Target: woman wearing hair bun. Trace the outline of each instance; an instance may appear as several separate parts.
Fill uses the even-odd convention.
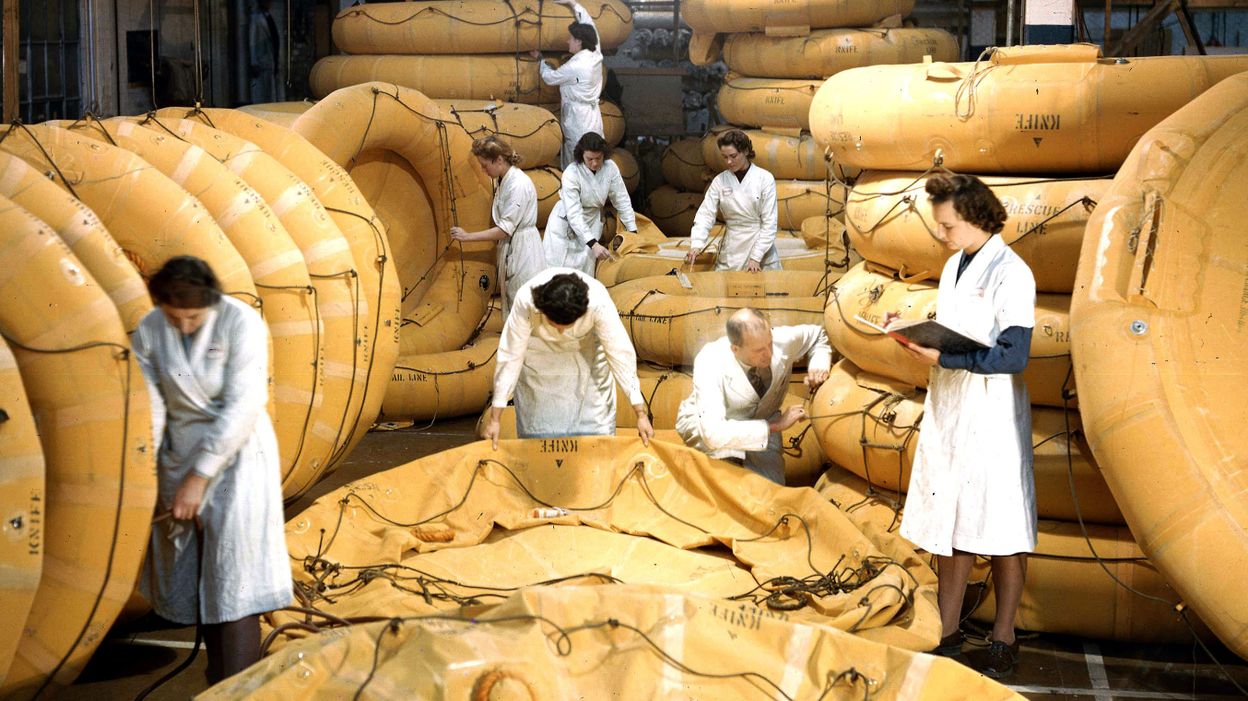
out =
[[[457,226],[451,227],[450,234],[453,240],[464,242],[477,241],[497,241],[497,263],[504,317],[508,314],[517,291],[531,278],[545,267],[541,237],[537,227],[537,198],[535,186],[527,174],[517,166],[521,159],[508,142],[493,135],[473,141],[472,152],[488,177],[499,179],[492,207],[493,227],[479,232],[468,232]]]
[[[756,272],[781,268],[775,242],[778,216],[775,178],[770,172],[752,163],[755,154],[749,137],[740,129],[727,130],[717,138],[717,146],[728,167],[710,182],[696,215],[690,237],[690,250],[685,259],[692,264],[706,244],[717,215],[722,215],[725,224],[716,259],[715,270],[723,270]]]

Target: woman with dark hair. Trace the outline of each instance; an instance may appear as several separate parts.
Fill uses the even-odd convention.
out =
[[[158,308],[146,315],[132,337],[133,349],[148,384],[153,407],[153,433],[158,459],[158,506],[166,512],[165,525],[153,527],[141,582],[142,590],[160,616],[181,624],[203,624],[208,657],[207,677],[210,685],[238,672],[260,659],[259,614],[291,604],[292,584],[285,539],[277,441],[267,412],[269,379],[268,330],[256,310],[222,293],[216,275],[202,259],[182,255],[167,261],[149,282],[149,291]]]
[[[771,173],[751,162],[755,154],[749,137],[740,129],[727,130],[716,139],[719,150],[728,167],[710,182],[695,217],[687,260],[691,265],[705,246],[718,214],[723,217],[725,223],[714,270],[741,270],[756,272],[766,269],[780,269],[779,257],[775,245],[778,212],[775,180]]]
[[[497,241],[497,265],[504,315],[508,312],[516,293],[525,282],[545,267],[545,263],[540,233],[537,228],[537,195],[532,180],[518,165],[521,159],[508,142],[493,134],[473,142],[472,151],[482,169],[489,177],[499,179],[492,206],[493,227],[479,232],[468,232],[457,226],[450,228],[451,239],[463,242],[476,241]]]
[[[949,656],[960,655],[963,638],[959,625],[968,574],[976,556],[990,557],[997,605],[989,650],[980,671],[998,680],[1012,673],[1018,653],[1014,624],[1023,589],[1027,553],[1035,549],[1037,522],[1033,473],[1030,404],[1022,373],[1028,361],[1035,306],[1035,282],[1030,268],[999,237],[1007,215],[994,193],[977,177],[960,175],[929,178],[926,188],[937,225],[937,237],[954,253],[945,264],[938,287],[937,321],[985,344],[985,350],[953,355],[907,342],[906,347],[915,358],[932,367],[901,531],[910,541],[938,557],[938,601],[943,623],[942,641],[934,653]]]
[[[593,277],[596,262],[610,257],[609,250],[598,242],[602,234],[604,207],[609,200],[618,212],[620,223],[629,231],[637,231],[635,215],[624,181],[616,163],[610,160],[610,148],[603,137],[595,132],[586,132],[575,147],[576,162],[562,172],[560,198],[551,212],[543,241],[547,266],[577,269]]]
[[[554,0],[558,4],[572,9],[575,21],[569,25],[568,52],[573,55],[558,68],[552,68],[542,59],[540,51],[534,49],[531,54],[538,62],[541,78],[546,84],[559,87],[561,103],[561,123],[564,139],[561,155],[561,167],[566,168],[576,162],[573,152],[582,135],[588,132],[603,133],[603,124],[599,103],[603,87],[602,55],[593,18],[574,0]]]
[[[506,319],[498,349],[491,411],[480,433],[497,447],[501,414],[514,391],[517,431],[520,438],[586,435],[614,435],[616,424],[616,383],[625,391],[637,417],[638,434],[646,444],[654,434],[637,377],[635,351],[607,289],[598,281],[581,272],[562,268],[549,268],[533,278],[520,291],[510,314]]]

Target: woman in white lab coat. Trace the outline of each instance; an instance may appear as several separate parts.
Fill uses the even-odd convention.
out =
[[[133,350],[149,386],[158,459],[158,505],[163,514],[152,529],[140,588],[161,617],[183,624],[203,623],[208,657],[207,680],[213,684],[260,660],[259,614],[291,604],[292,582],[285,540],[278,447],[268,413],[268,330],[258,313],[244,303],[222,294],[216,276],[204,261],[186,255],[170,259],[151,279],[148,286],[157,308],[146,315],[132,337]]]
[[[557,4],[570,7],[576,20],[569,27],[568,50],[572,56],[558,68],[553,68],[541,59],[541,51],[533,50],[530,55],[539,60],[540,77],[546,84],[559,87],[561,106],[561,124],[564,139],[561,154],[561,167],[566,168],[575,162],[574,150],[582,135],[588,132],[603,133],[603,123],[599,103],[603,85],[603,59],[594,22],[589,13],[574,0],[555,0]]]
[[[518,165],[521,159],[508,142],[496,136],[492,135],[473,141],[472,151],[483,171],[490,177],[498,180],[492,207],[493,227],[479,232],[468,232],[457,226],[450,228],[451,239],[462,242],[479,241],[498,241],[496,254],[503,315],[507,314],[518,290],[532,277],[545,267],[541,236],[536,226],[537,216],[537,199],[535,186],[529,177]]]
[[[710,182],[695,217],[687,260],[691,265],[706,244],[717,214],[722,214],[725,225],[714,270],[742,270],[754,272],[781,268],[775,242],[777,226],[777,198],[775,180],[771,173],[751,162],[755,154],[749,137],[739,129],[724,131],[717,139],[717,145],[728,167]]]
[[[1034,320],[1035,282],[1029,267],[996,234],[1002,230],[1007,214],[991,190],[974,176],[938,176],[929,178],[926,187],[938,227],[937,235],[953,253],[942,270],[937,299],[937,321],[985,344],[987,349],[965,354],[950,354],[912,344],[906,346],[913,356],[932,367],[923,420],[901,528],[902,535],[938,558],[938,596],[944,633],[936,654],[958,655],[961,647],[960,616],[969,570],[976,556],[990,556],[997,605],[990,646],[979,671],[996,679],[1011,675],[1018,659],[1014,623],[1025,579],[1026,553],[1036,548],[1036,519],[1029,397],[1021,374],[1027,363]]]
[[[604,207],[608,201],[613,204],[623,227],[632,233],[637,230],[635,215],[624,181],[616,163],[610,159],[610,147],[602,136],[595,132],[586,132],[575,147],[575,162],[562,172],[560,198],[551,212],[543,240],[547,266],[577,269],[593,277],[597,261],[609,258],[610,252],[599,241],[603,231]]]

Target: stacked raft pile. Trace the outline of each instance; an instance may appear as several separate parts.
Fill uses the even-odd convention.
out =
[[[855,246],[867,260],[838,281],[825,315],[832,344],[845,356],[815,400],[815,430],[828,457],[854,474],[830,471],[820,488],[845,506],[889,505],[875,510],[883,526],[895,529],[922,420],[923,390],[927,375],[893,341],[854,321],[855,314],[879,322],[891,310],[916,320],[934,315],[936,285],[947,251],[933,239],[934,226],[922,184],[935,169],[982,174],[1011,214],[1002,238],[1031,265],[1037,284],[1036,323],[1026,380],[1032,401],[1040,543],[1029,572],[1019,620],[1021,628],[1138,641],[1188,640],[1191,631],[1165,603],[1125,594],[1103,572],[1096,556],[1105,558],[1117,579],[1164,602],[1178,599],[1124,525],[1145,535],[1134,515],[1138,500],[1123,502],[1128,486],[1114,484],[1117,470],[1139,469],[1115,456],[1113,468],[1083,443],[1079,406],[1103,406],[1119,389],[1086,386],[1071,362],[1072,343],[1100,348],[1104,336],[1072,334],[1071,308],[1076,269],[1102,265],[1104,244],[1092,245],[1093,238],[1128,240],[1126,228],[1111,232],[1102,212],[1123,178],[1137,178],[1141,168],[1127,164],[1112,185],[1107,176],[1117,170],[1140,135],[1229,74],[1248,69],[1248,58],[1151,58],[1102,62],[1095,46],[1001,48],[977,63],[858,68],[834,76],[821,87],[810,108],[814,137],[841,163],[866,170],[848,195],[846,225]],[[991,621],[991,598],[973,616]],[[1160,89],[1160,75],[1185,77]],[[1100,359],[1113,366],[1120,356],[1109,350]],[[1240,528],[1236,551],[1245,546]]]

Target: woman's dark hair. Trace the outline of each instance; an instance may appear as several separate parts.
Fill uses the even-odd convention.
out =
[[[552,276],[547,282],[532,289],[534,303],[538,310],[553,323],[561,325],[572,324],[584,315],[588,307],[588,285],[574,273],[565,273]]]
[[[205,261],[193,256],[178,256],[168,260],[150,279],[148,283],[149,293],[156,304],[181,309],[198,309],[214,306],[222,295],[220,283],[212,269]]]
[[[598,36],[593,26],[585,23],[574,22],[570,24],[568,29],[571,36],[579,40],[582,44],[582,48],[593,52],[597,48],[598,42]]]
[[[521,162],[522,158],[507,141],[495,135],[491,135],[474,140],[471,149],[473,155],[488,161],[493,161],[500,157],[504,158],[510,165],[517,165]]]
[[[752,161],[755,157],[755,153],[750,139],[742,130],[736,129],[729,129],[718,136],[716,142],[718,147],[730,146],[742,154]]]
[[[583,162],[583,156],[585,152],[598,152],[602,153],[605,159],[609,159],[611,155],[611,148],[603,136],[595,132],[590,131],[583,134],[577,143],[574,149],[574,160],[577,164]]]
[[[991,234],[999,233],[1003,229],[1007,216],[1004,208],[994,193],[978,177],[967,175],[942,175],[933,176],[927,180],[925,188],[930,202],[933,206],[952,201],[954,210],[960,218],[973,226]]]

